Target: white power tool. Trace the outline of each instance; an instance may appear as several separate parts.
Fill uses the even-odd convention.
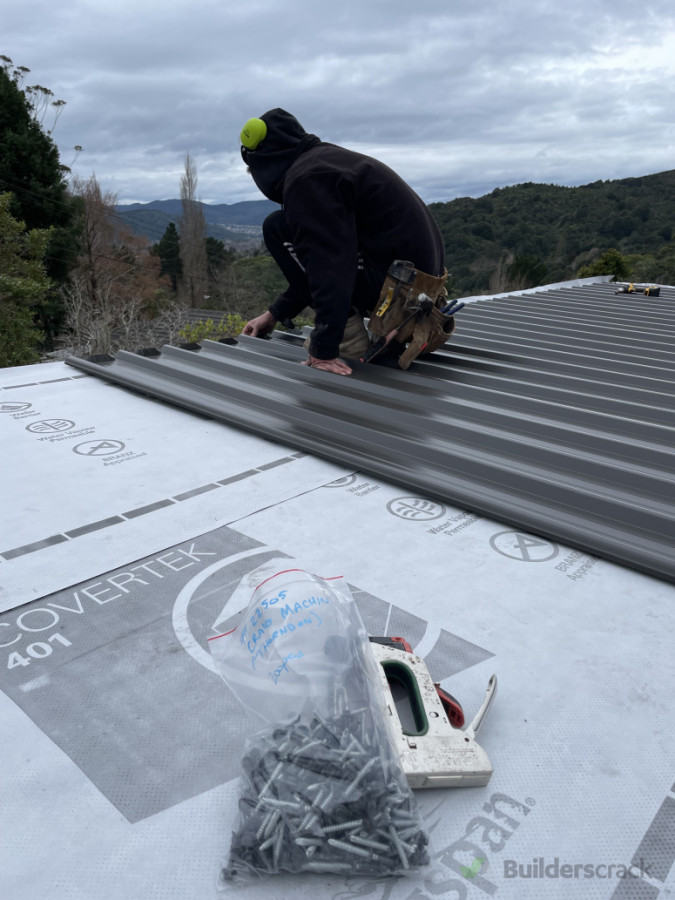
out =
[[[482,786],[489,782],[493,769],[487,754],[476,741],[475,737],[496,694],[497,679],[495,674],[489,680],[484,701],[470,724],[464,729],[455,725],[463,723],[463,714],[457,701],[442,692],[444,703],[423,659],[414,654],[404,639],[371,637],[371,648],[379,666],[380,681],[388,714],[387,718],[392,742],[397,751],[408,782],[413,789],[426,788]]]

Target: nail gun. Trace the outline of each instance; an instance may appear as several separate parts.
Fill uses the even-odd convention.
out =
[[[434,682],[423,659],[415,654],[405,639],[398,637],[371,637],[371,649],[379,665],[380,683],[388,715],[387,720],[393,745],[398,753],[409,784],[414,788],[483,786],[490,780],[493,769],[487,754],[476,742],[475,737],[495,696],[497,688],[496,674],[490,678],[483,703],[468,727],[462,730],[464,715],[461,705]]]

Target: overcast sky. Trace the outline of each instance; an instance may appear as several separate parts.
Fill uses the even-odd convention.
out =
[[[84,178],[95,172],[103,190],[115,191],[120,203],[177,197],[187,151],[197,164],[199,197],[207,203],[228,203],[261,198],[244,169],[239,153],[239,131],[246,120],[278,105],[295,114],[306,129],[326,140],[376,156],[397,170],[427,202],[482,195],[496,188],[528,181],[570,185],[649,174],[675,168],[675,4],[670,0],[566,0],[509,0],[457,3],[452,0],[123,0],[111,3],[100,0],[26,0],[4,5],[0,30],[0,53],[31,69],[25,84],[42,84],[67,103],[53,133],[66,166],[73,161],[75,144],[84,147],[72,169]]]

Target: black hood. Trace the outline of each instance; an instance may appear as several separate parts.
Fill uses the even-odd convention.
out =
[[[279,107],[265,113],[260,117],[267,125],[267,134],[253,152],[242,147],[242,156],[257,186],[266,197],[276,203],[282,203],[284,177],[288,169],[303,152],[320,143],[320,139],[315,135],[307,133],[294,116]]]

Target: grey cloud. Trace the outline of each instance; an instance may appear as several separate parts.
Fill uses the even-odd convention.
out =
[[[120,199],[145,200],[176,195],[186,150],[197,160],[201,197],[223,203],[258,196],[238,157],[238,133],[245,119],[281,105],[297,115],[305,127],[328,140],[378,155],[395,168],[429,201],[487,192],[498,185],[543,180],[569,184],[672,168],[672,68],[649,65],[664,40],[675,51],[675,27],[670,1],[635,4],[633,0],[572,0],[563,7],[536,0],[459,5],[446,0],[354,0],[328,5],[309,0],[250,0],[236,5],[208,0],[189,4],[168,0],[160,7],[124,0],[108,8],[78,0],[64,6],[33,0],[4,12],[2,51],[33,70],[29,78],[47,85],[68,102],[54,135],[68,164],[74,143],[85,147],[75,167],[79,174],[96,173],[103,186],[118,191]],[[632,47],[641,56],[641,65],[611,65]],[[645,142],[643,134],[652,125],[653,140]]]

